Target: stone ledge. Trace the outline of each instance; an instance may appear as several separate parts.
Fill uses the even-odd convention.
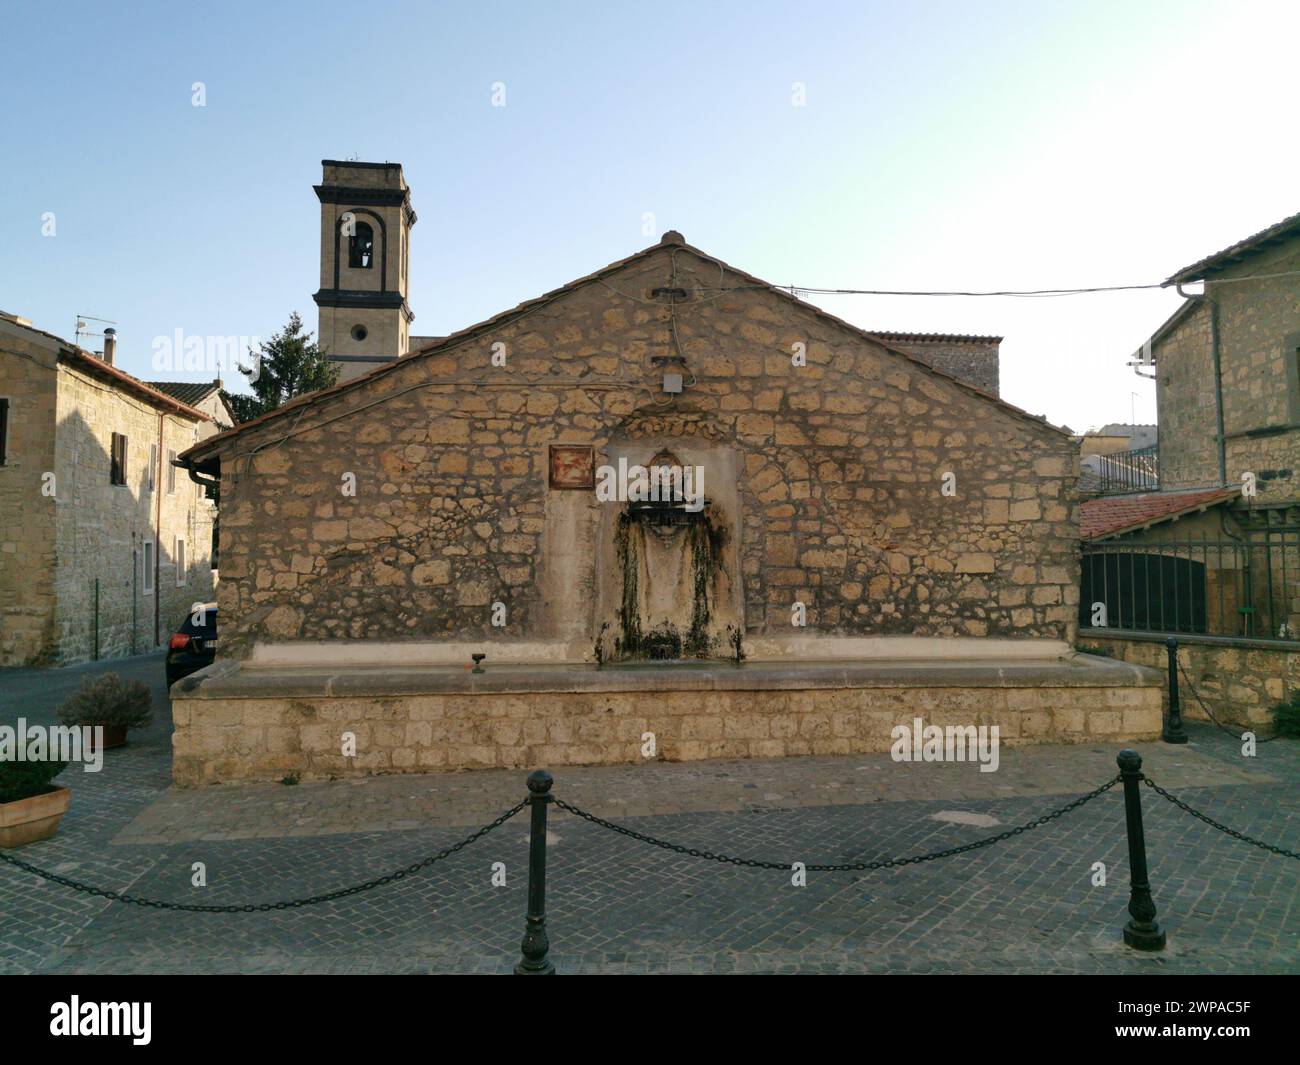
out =
[[[459,667],[470,661],[472,653],[483,652],[493,661],[517,665],[592,664],[592,641],[482,639],[477,641],[383,640],[327,640],[260,641],[253,645],[244,665],[255,668],[392,668]],[[1059,640],[968,637],[879,636],[875,637],[787,636],[745,638],[745,652],[754,663],[796,663],[878,661],[1054,661],[1071,654],[1070,644]]]
[[[585,692],[776,691],[865,688],[1066,688],[1159,687],[1164,681],[1159,670],[1091,655],[1074,654],[1051,661],[1021,660],[952,661],[903,659],[862,662],[747,662],[739,667],[713,661],[597,667],[578,664],[497,665],[478,675],[464,667],[428,666],[413,668],[257,668],[237,662],[220,662],[179,681],[172,689],[172,700],[374,697],[450,694],[455,695]]]
[[[1094,628],[1080,631],[1079,637],[1080,643],[1092,638],[1107,640],[1124,640],[1165,645],[1172,634],[1177,640],[1180,648],[1188,645],[1230,649],[1261,650],[1285,653],[1300,653],[1300,641],[1229,636],[1186,634],[1178,634],[1141,630],[1123,630],[1112,628]]]

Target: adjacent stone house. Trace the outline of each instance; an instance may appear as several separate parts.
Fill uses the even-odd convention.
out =
[[[1177,286],[1187,300],[1144,344],[1134,359],[1139,372],[1155,374],[1158,409],[1158,447],[1101,456],[1100,496],[1083,503],[1084,558],[1080,618],[1088,639],[1099,638],[1134,662],[1152,663],[1164,656],[1167,634],[1179,636],[1198,689],[1224,718],[1250,724],[1268,720],[1270,707],[1298,685],[1300,636],[1300,215],[1295,215],[1173,274],[1166,283]],[[1183,293],[1183,285],[1203,281],[1203,294]],[[1106,629],[1126,630],[1123,642]]]
[[[1204,295],[1193,296],[1152,335],[1139,355],[1153,364],[1157,386],[1161,489],[1201,488],[1240,484],[1246,472],[1254,474],[1257,505],[1291,506],[1300,501],[1300,215],[1295,215],[1173,274],[1166,283],[1180,286],[1203,281]]]
[[[216,503],[171,460],[217,429],[217,413],[225,404],[206,389],[194,406],[114,367],[115,335],[107,334],[103,353],[90,353],[11,314],[0,314],[0,666],[65,664],[150,650],[163,644],[194,603],[212,599],[215,583],[210,559]]]
[[[1000,395],[1000,344],[1003,337],[959,334],[923,334],[873,331],[872,334],[896,349],[910,355],[947,374],[965,382],[993,396]]]

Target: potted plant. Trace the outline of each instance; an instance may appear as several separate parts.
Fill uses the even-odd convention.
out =
[[[78,727],[103,727],[103,745],[105,749],[124,746],[128,730],[148,727],[152,722],[152,698],[149,688],[139,681],[125,681],[117,673],[110,673],[97,677],[89,677],[65,702],[58,712],[63,725]],[[87,743],[93,751],[94,736],[93,732]]]
[[[47,838],[54,834],[70,802],[70,788],[52,785],[51,781],[68,765],[61,761],[7,761],[0,761],[0,848],[12,848]]]
[[[1290,702],[1278,703],[1274,708],[1275,717],[1274,722],[1276,734],[1287,736],[1300,736],[1300,688],[1292,693]]]

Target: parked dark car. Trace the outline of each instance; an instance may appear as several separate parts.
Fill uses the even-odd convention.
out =
[[[215,602],[203,606],[202,610],[187,615],[183,623],[170,639],[166,660],[166,679],[169,687],[178,680],[212,663],[215,658],[217,643],[217,608]]]

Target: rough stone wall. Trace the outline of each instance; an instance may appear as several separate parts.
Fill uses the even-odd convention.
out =
[[[1297,350],[1300,346],[1300,277],[1292,276],[1242,283],[1211,284],[1210,289],[1219,302],[1221,347],[1228,357],[1223,362],[1225,426],[1229,480],[1237,480],[1245,470],[1258,476],[1258,503],[1300,500],[1300,380],[1297,376]],[[1270,254],[1260,256],[1229,271],[1227,277],[1300,271],[1300,241],[1293,241]],[[1263,429],[1267,435],[1253,435]]]
[[[59,663],[85,661],[94,655],[96,618],[95,583],[98,578],[98,640],[101,659],[149,650],[164,644],[194,603],[212,600],[214,588],[209,562],[213,505],[183,471],[177,470],[173,492],[168,490],[167,452],[180,453],[197,443],[200,424],[193,419],[166,413],[65,363],[60,365],[55,470],[59,487],[55,536],[56,561],[54,656]],[[128,437],[126,486],[110,484],[111,436],[115,431]],[[157,540],[156,592],[143,589],[144,541]],[[177,575],[176,538],[185,540],[186,572]],[[150,445],[157,446],[153,491],[149,487]]]
[[[974,338],[963,340],[951,338],[941,339],[897,338],[886,336],[892,346],[913,355],[940,370],[995,396],[1000,394],[999,342]]]
[[[1213,486],[1219,483],[1216,441],[1217,432],[1211,348],[1211,324],[1209,309],[1202,304],[1189,313],[1154,349],[1157,365],[1157,397],[1159,436],[1160,488],[1167,489]]]
[[[696,438],[735,449],[740,514],[728,517],[741,532],[739,566],[749,633],[791,633],[792,602],[806,604],[808,633],[1073,637],[1078,589],[1077,525],[1072,491],[1079,458],[1068,436],[984,397],[772,291],[762,290],[682,248],[666,245],[599,282],[568,290],[442,351],[411,358],[341,394],[240,434],[222,452],[222,655],[245,657],[256,640],[538,637],[577,627],[594,637],[597,573],[542,547],[549,516],[564,512],[568,547],[586,563],[604,507],[589,493],[547,489],[547,446],[558,443],[592,444],[599,464],[611,439]],[[684,395],[666,402],[652,358],[671,353],[675,335],[688,366]],[[693,295],[671,309],[650,291],[670,281]],[[504,628],[489,623],[495,601],[508,610]],[[955,496],[941,494],[946,472],[955,476]],[[806,350],[807,366],[791,365],[796,344]],[[492,365],[494,350],[507,356],[505,367]],[[343,493],[354,474],[355,496]]]
[[[54,609],[54,505],[41,495],[42,473],[53,469],[56,378],[54,354],[32,341],[30,332],[0,319],[0,396],[9,399],[9,416],[7,460],[0,468],[0,666],[42,665],[50,650]]]
[[[1273,707],[1285,700],[1300,686],[1300,649],[1268,648],[1244,643],[1239,646],[1230,646],[1179,636],[1179,660],[1201,698],[1219,721],[1245,727],[1268,725],[1273,721]],[[1167,651],[1163,636],[1157,639],[1136,639],[1092,631],[1080,634],[1080,650],[1096,646],[1127,662],[1167,670]],[[1180,674],[1180,703],[1183,715],[1192,719],[1208,720],[1198,701]]]
[[[643,733],[655,733],[658,758],[669,761],[879,752],[892,748],[891,728],[919,717],[936,726],[999,726],[999,742],[1014,746],[1042,743],[1119,743],[1157,738],[1161,727],[1159,687],[930,687],[699,692],[598,692],[404,696],[400,698],[175,699],[173,779],[180,787],[239,780],[278,780],[293,772],[312,779],[448,769],[635,763],[643,761]],[[345,758],[339,741],[345,731],[355,735],[357,755]]]
[[[1218,303],[1220,352],[1228,481],[1238,484],[1244,471],[1257,473],[1259,503],[1300,500],[1300,372],[1295,351],[1300,344],[1300,278],[1290,276],[1242,283],[1242,277],[1300,270],[1300,242],[1294,241],[1228,269],[1206,290]],[[1202,306],[1192,313],[1156,348],[1160,437],[1161,485],[1170,488],[1212,485],[1219,481],[1209,308]]]

